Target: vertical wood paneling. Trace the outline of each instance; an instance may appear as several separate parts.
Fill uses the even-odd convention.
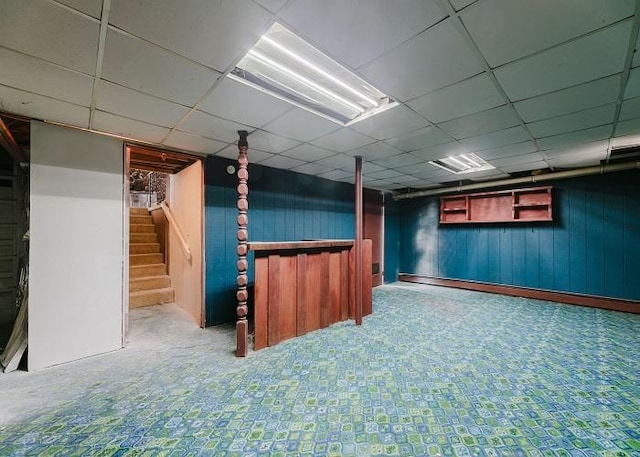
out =
[[[342,274],[340,280],[341,293],[340,316],[340,320],[347,320],[349,317],[349,304],[350,300],[349,293],[349,274]],[[345,272],[349,272],[349,253],[346,249],[340,252],[340,271]]]
[[[569,275],[569,291],[574,292],[586,291],[586,255],[587,251],[586,242],[585,198],[585,192],[583,186],[576,186],[570,190],[569,209],[569,248],[570,256],[568,257],[569,265],[568,271]]]
[[[371,265],[372,259],[372,240],[368,239],[364,239],[362,247],[362,262],[363,266],[362,283],[362,315],[365,316],[372,314],[372,282],[373,278],[370,271],[369,265]]]
[[[444,227],[438,225],[438,215],[428,211],[438,201],[437,197],[395,203],[392,208],[400,214],[399,241],[398,270],[421,275],[473,280],[477,281],[638,300],[640,296],[640,215],[640,177],[637,170],[554,182],[554,222],[513,226],[480,225],[472,227],[451,225]],[[432,227],[437,227],[436,249],[425,250],[427,235]],[[428,265],[437,265],[436,271],[431,271]]]
[[[586,234],[586,259],[585,263],[586,271],[586,293],[594,295],[605,295],[605,257],[606,241],[604,235],[604,230],[605,222],[604,217],[603,196],[601,192],[592,190],[586,193],[585,202],[585,225],[587,225]]]
[[[267,347],[268,343],[267,325],[268,323],[268,297],[269,281],[268,267],[269,257],[256,257],[254,262],[255,270],[256,285],[254,289],[254,300],[255,304],[254,313],[255,330],[254,341],[254,348],[257,350]]]
[[[280,257],[277,255],[272,255],[268,257],[268,297],[267,301],[268,305],[267,325],[268,337],[268,345],[274,345],[281,341],[280,326],[279,326],[281,310],[280,303],[281,303],[280,288],[281,284],[280,277]]]
[[[305,291],[306,295],[305,302],[306,307],[305,318],[305,328],[307,332],[316,330],[322,327],[321,320],[322,296],[318,293],[318,289],[322,287],[322,259],[320,254],[308,254],[306,258],[306,274]]]
[[[325,306],[328,310],[328,319],[329,325],[341,321],[341,303],[343,299],[342,295],[342,275],[328,275],[328,281],[327,306]],[[341,263],[341,252],[332,252],[328,254],[328,265],[329,271],[340,271]]]
[[[297,337],[308,332],[307,325],[307,314],[308,306],[306,300],[307,287],[306,280],[307,265],[306,261],[307,255],[306,253],[299,253],[297,256],[296,272],[297,292],[297,309],[296,313],[297,327]]]
[[[317,284],[317,288],[314,293],[319,296],[321,309],[320,314],[320,322],[321,328],[325,328],[331,324],[330,317],[330,307],[327,306],[329,297],[329,257],[329,252],[323,252],[319,255],[320,259],[320,280]]]
[[[279,276],[280,286],[280,302],[278,306],[279,310],[278,322],[277,324],[280,328],[279,336],[281,341],[295,337],[297,334],[297,289],[296,282],[297,270],[296,266],[297,256],[293,255],[287,255],[285,256],[280,256],[280,272]],[[270,302],[270,307],[274,304]]]

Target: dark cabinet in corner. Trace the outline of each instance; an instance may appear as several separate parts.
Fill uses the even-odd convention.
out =
[[[455,195],[441,197],[440,214],[440,223],[445,224],[476,223],[519,222],[552,221],[552,186],[540,187]]]

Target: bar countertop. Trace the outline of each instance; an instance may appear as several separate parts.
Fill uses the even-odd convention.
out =
[[[323,240],[290,241],[278,242],[251,242],[247,243],[250,251],[271,251],[294,250],[315,249],[344,247],[350,247],[354,245],[354,240],[342,239],[327,239]]]

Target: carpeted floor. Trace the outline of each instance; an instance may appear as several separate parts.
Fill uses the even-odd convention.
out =
[[[640,456],[640,316],[552,303],[420,285],[396,284],[377,288],[374,294],[374,315],[366,318],[361,328],[348,321],[249,355],[246,359],[235,359],[233,327],[198,330],[176,307],[166,306],[136,311],[132,318],[131,345],[125,350],[34,373],[0,374],[0,455],[31,455],[312,456],[387,455],[410,456]]]

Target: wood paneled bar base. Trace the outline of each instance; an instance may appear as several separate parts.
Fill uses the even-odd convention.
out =
[[[254,349],[258,350],[350,318],[355,317],[355,257],[353,240],[318,240],[291,242],[250,242],[247,247],[254,252],[254,303]],[[372,314],[371,240],[363,240],[363,315]]]
[[[486,283],[440,278],[409,274],[399,274],[398,279],[400,281],[456,288],[514,296],[544,300],[576,305],[640,314],[640,301],[613,298],[569,293],[513,286],[509,286]]]

